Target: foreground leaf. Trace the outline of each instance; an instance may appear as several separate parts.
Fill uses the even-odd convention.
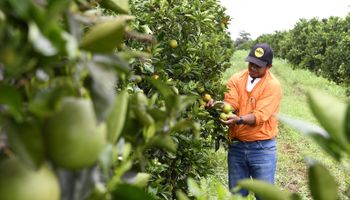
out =
[[[278,119],[303,134],[310,137],[322,148],[330,155],[337,160],[340,160],[341,156],[343,150],[339,146],[336,141],[333,140],[325,130],[320,127],[298,119],[295,119],[279,115]]]
[[[80,43],[80,46],[82,49],[97,53],[108,53],[113,51],[117,47],[121,45],[124,40],[124,36],[126,24],[127,21],[134,18],[131,16],[121,16],[112,20],[106,21],[99,24],[93,26],[89,31],[82,39]]]
[[[13,150],[20,160],[25,164],[33,169],[39,166],[42,162],[44,158],[44,145],[40,129],[36,123],[32,122],[26,122],[19,124],[12,122],[7,122],[6,129],[7,133],[9,142]]]
[[[102,121],[106,119],[112,109],[115,98],[115,88],[117,81],[116,74],[114,70],[103,66],[99,64],[90,62],[92,63],[88,63],[89,70],[92,78],[87,81],[87,84],[91,92],[91,96],[94,104],[94,107],[98,121]]]
[[[350,142],[350,103],[349,101],[346,115],[345,124],[345,129],[348,142],[349,144]]]
[[[292,199],[292,194],[288,192],[279,189],[278,187],[266,182],[259,180],[244,179],[244,180],[238,182],[238,186],[253,192],[256,193],[254,194],[265,200],[285,200]]]
[[[176,192],[177,199],[180,200],[189,200],[189,199],[183,191],[179,190]]]
[[[308,172],[309,176],[309,185],[312,196],[314,200],[334,200],[338,199],[337,192],[337,188],[336,183],[334,179],[326,168],[320,164],[316,163],[312,163],[310,167]]]
[[[121,132],[124,126],[128,105],[128,94],[126,90],[120,92],[116,98],[111,112],[107,119],[108,135],[108,139],[111,143],[115,143]]]
[[[176,153],[177,149],[177,145],[174,141],[170,135],[162,134],[157,134],[157,135],[151,138],[148,145],[150,146],[154,146],[162,148],[170,152],[175,153]]]
[[[43,55],[47,56],[51,56],[55,55],[58,51],[55,46],[51,43],[51,41],[42,34],[36,24],[32,23],[30,23],[29,26],[29,39],[32,43],[33,46],[35,50]]]
[[[21,96],[19,92],[15,87],[7,85],[0,85],[0,109],[2,105],[3,107],[4,105],[3,109],[6,110],[8,109],[9,113],[17,120],[22,120],[21,109],[22,104],[22,100]]]
[[[308,99],[311,109],[315,116],[321,124],[329,134],[343,149],[347,149],[347,142],[344,129],[345,125],[346,104],[331,96],[322,92],[318,91],[310,91],[308,94]]]
[[[118,13],[126,14],[130,12],[129,7],[129,5],[128,0],[103,0],[101,3],[102,6],[115,12]]]
[[[112,199],[129,200],[156,200],[151,195],[147,193],[143,190],[138,187],[126,184],[121,184],[123,185],[118,185],[116,190],[112,193]]]

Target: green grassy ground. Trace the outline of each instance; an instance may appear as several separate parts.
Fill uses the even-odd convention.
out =
[[[325,164],[337,181],[339,185],[339,191],[340,199],[350,199],[350,194],[349,187],[350,183],[349,166],[349,160],[342,163],[337,163],[327,155],[310,139],[298,133],[286,126],[280,123],[280,132],[278,138],[278,164],[276,176],[277,183],[280,187],[290,191],[299,193],[303,199],[311,199],[308,188],[307,169],[305,159],[307,157],[313,158]],[[319,77],[308,71],[299,69],[293,70],[291,65],[285,61],[280,59],[274,59],[273,67],[271,69],[272,73],[280,80],[283,92],[283,96],[280,108],[280,114],[290,117],[302,119],[309,122],[317,124],[317,121],[312,114],[307,103],[305,94],[308,89],[316,89],[325,90],[326,92],[344,100],[348,99],[345,95],[345,88],[337,85],[323,78]],[[247,64],[244,60],[248,52],[246,51],[236,51],[232,59],[232,67],[225,72],[223,78],[224,83],[234,73],[247,68]],[[220,149],[217,153],[218,161],[222,167],[218,168],[216,177],[221,180],[227,185],[227,174],[226,153],[224,149]]]

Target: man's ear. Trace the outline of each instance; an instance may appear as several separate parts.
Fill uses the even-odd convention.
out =
[[[270,64],[266,66],[268,67],[266,68],[271,68],[272,66],[272,64]]]

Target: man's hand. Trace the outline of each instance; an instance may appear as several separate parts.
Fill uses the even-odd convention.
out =
[[[215,103],[214,99],[210,99],[205,105],[206,110],[207,109],[212,108],[215,104]]]
[[[222,124],[230,126],[231,125],[236,123],[239,119],[239,117],[237,115],[233,114],[228,116],[226,121],[221,119],[220,120]]]

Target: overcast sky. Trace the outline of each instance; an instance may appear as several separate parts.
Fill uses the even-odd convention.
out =
[[[255,39],[260,35],[266,33],[274,33],[277,29],[279,31],[292,29],[297,21],[298,22],[300,18],[304,18],[309,19],[313,17],[318,17],[319,19],[326,18],[333,16],[345,17],[350,11],[350,0],[220,0],[223,6],[227,8],[226,13],[232,18],[230,22],[229,29],[232,39],[237,39],[239,31],[243,30],[251,34],[251,38]]]

